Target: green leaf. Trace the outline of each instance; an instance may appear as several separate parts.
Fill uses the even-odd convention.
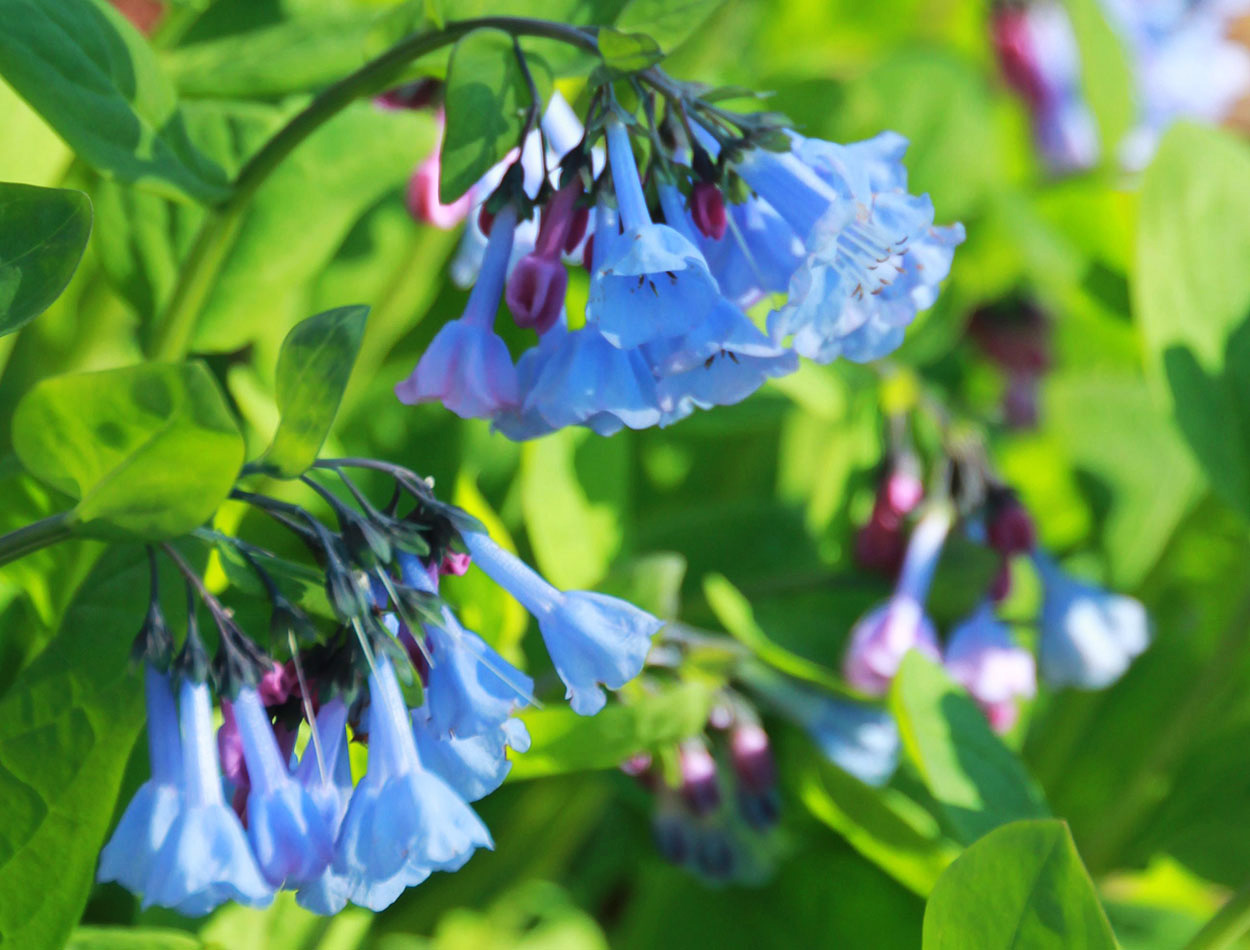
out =
[[[624,440],[601,440],[586,430],[566,429],[523,445],[520,495],[527,529],[539,569],[555,585],[562,588],[589,588],[604,576],[622,541],[620,493],[624,492],[627,444]],[[584,457],[602,463],[598,471],[586,471],[581,464]],[[588,492],[601,493],[591,499]]]
[[[199,152],[188,135],[176,98],[147,43],[123,16],[102,0],[0,0],[0,73],[65,140],[83,160],[97,169],[126,181],[147,182],[171,192],[207,202],[221,202],[230,192],[223,170]]]
[[[311,312],[307,300],[311,288],[361,217],[386,196],[399,192],[410,176],[415,161],[432,144],[434,124],[430,115],[414,112],[384,112],[366,101],[352,104],[309,136],[260,187],[246,211],[199,319],[192,343],[196,352],[229,352],[257,341],[273,354],[288,330]]]
[[[708,603],[719,622],[735,639],[747,646],[757,659],[783,673],[821,688],[842,697],[854,698],[854,694],[835,673],[812,661],[793,653],[771,640],[757,623],[750,602],[721,574],[709,574],[703,578],[703,590]]]
[[[206,945],[199,939],[183,931],[173,930],[139,930],[129,927],[91,927],[77,927],[66,946],[66,950],[204,950]]]
[[[128,756],[143,721],[142,681],[126,672],[131,638],[141,622],[148,593],[148,564],[141,548],[113,549],[84,583],[61,624],[61,632],[19,677],[0,702],[0,797],[6,813],[0,832],[0,944],[17,948],[60,947],[79,917],[92,885],[96,860],[109,825]]]
[[[530,750],[517,757],[508,780],[529,779],[576,771],[614,768],[631,756],[644,751],[650,751],[700,732],[704,728],[714,694],[703,684],[688,682],[659,692],[639,695],[626,705],[611,705],[593,717],[579,716],[567,707],[554,707],[530,711],[522,716],[533,740]]]
[[[626,75],[642,71],[661,61],[665,55],[656,42],[649,36],[639,33],[626,33],[610,28],[601,28],[598,32],[597,40],[600,53],[609,72],[618,75]]]
[[[1047,816],[1048,810],[1042,795],[1015,755],[993,734],[981,709],[947,677],[940,666],[913,650],[906,655],[891,689],[890,707],[898,723],[904,749],[921,774],[925,784],[941,806],[957,838],[966,845],[1001,824],[1023,818]]]
[[[63,291],[77,267],[87,243],[91,228],[92,211],[89,196],[79,191],[0,183],[0,335],[13,332],[43,312]]]
[[[940,878],[928,902],[924,917],[923,950],[968,950],[972,948],[1014,948],[1026,950],[1116,950],[1117,945],[1109,923],[1065,823],[1055,820],[1020,821],[997,829],[967,849]]]
[[[363,338],[369,307],[361,305],[336,308],[308,318],[292,329],[282,344],[276,372],[276,396],[280,420],[272,442],[258,463],[268,473],[281,478],[297,478],[313,464],[332,426]]]
[[[699,29],[704,23],[722,4],[725,0],[629,0],[617,19],[616,26],[621,31],[643,33],[654,39],[665,52],[673,50]]]
[[[866,785],[848,773],[815,757],[802,766],[798,788],[799,797],[813,815],[844,837],[858,851],[909,889],[922,896],[929,895],[943,872],[958,854],[958,848],[942,836],[932,816],[897,790]]]
[[[1243,513],[1250,513],[1250,393],[1244,384],[1250,372],[1250,270],[1243,265],[1250,256],[1250,192],[1244,185],[1250,178],[1250,148],[1232,135],[1213,129],[1177,124],[1165,136],[1144,180],[1138,231],[1137,259],[1131,286],[1133,303],[1145,340],[1149,368],[1170,390],[1172,405],[1181,430],[1216,491]]]
[[[496,30],[477,30],[463,37],[456,45],[450,61],[445,95],[446,127],[441,150],[440,200],[448,204],[459,198],[511,149],[519,144],[526,110],[530,107],[530,94],[509,35]],[[529,68],[544,100],[550,87],[550,75],[537,57],[528,56]]]
[[[1082,92],[1098,124],[1104,160],[1113,163],[1117,161],[1119,145],[1136,120],[1138,112],[1135,90],[1135,80],[1127,52],[1119,35],[1108,21],[1102,5],[1096,0],[1064,0],[1080,54]]]
[[[47,483],[80,499],[72,515],[87,533],[103,536],[132,535],[147,539],[167,538],[186,533],[207,520],[230,492],[243,459],[243,441],[214,378],[202,363],[148,364],[107,371],[65,375],[44,380],[31,389],[18,406],[13,419],[13,446],[26,469]]]

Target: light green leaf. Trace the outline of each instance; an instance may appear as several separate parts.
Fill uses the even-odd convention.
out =
[[[904,749],[920,773],[928,789],[938,801],[959,841],[968,844],[997,826],[1020,818],[1043,817],[1049,812],[1041,793],[1016,756],[993,734],[981,709],[947,677],[940,666],[913,650],[906,655],[891,689],[890,707],[898,723]]]
[[[1016,822],[993,831],[967,849],[949,868],[936,885],[925,910],[922,950],[969,950],[976,947],[1009,950],[1116,950],[1117,944],[1090,877],[1084,867],[1066,824],[1055,819]]]
[[[82,159],[100,171],[126,181],[146,182],[170,192],[207,202],[222,201],[230,192],[223,170],[200,152],[190,140],[173,91],[162,73],[149,46],[123,16],[102,0],[0,0],[0,73],[74,149]]]
[[[198,352],[229,352],[253,342],[275,354],[285,333],[310,312],[308,298],[312,286],[361,217],[383,197],[400,191],[415,165],[432,142],[433,122],[429,115],[413,112],[383,111],[364,101],[343,110],[305,140],[261,186],[247,209],[196,326],[192,349]]]
[[[665,55],[656,42],[649,36],[639,33],[626,33],[610,28],[601,28],[598,32],[597,39],[599,50],[610,73],[621,75],[626,75],[644,70],[661,61]]]
[[[638,694],[627,704],[609,706],[593,717],[580,716],[566,707],[553,707],[529,711],[522,716],[532,738],[531,749],[517,758],[508,780],[529,779],[575,771],[614,768],[631,756],[694,735],[703,729],[714,696],[703,684],[689,682],[656,693]]]
[[[722,4],[725,0],[629,0],[617,19],[616,26],[621,31],[643,33],[654,39],[665,52],[673,50],[699,29],[704,23]]]
[[[527,443],[522,448],[521,497],[526,526],[539,569],[552,583],[561,588],[588,588],[604,576],[621,543],[620,496],[626,489],[621,483],[627,469],[622,453],[629,451],[625,440],[602,440],[583,429],[567,428],[544,438]],[[602,463],[596,472],[583,471],[582,456]],[[588,497],[588,490],[598,493],[597,498]]]
[[[126,673],[131,639],[141,622],[148,594],[148,564],[141,548],[118,548],[102,560],[83,585],[61,624],[61,632],[19,677],[0,702],[0,797],[6,813],[0,832],[0,944],[17,948],[60,947],[79,917],[92,885],[96,861],[110,822],[126,762],[143,721],[142,680]]]
[[[90,235],[92,214],[90,201],[85,193],[66,189],[41,188],[22,184],[0,183],[0,335],[15,331],[44,311],[63,291],[76,269]]]
[[[771,640],[757,623],[750,602],[721,574],[710,574],[703,578],[703,590],[708,603],[719,622],[734,638],[748,647],[755,658],[783,673],[843,697],[854,697],[854,694],[836,674],[816,663],[793,653]]]
[[[450,61],[445,96],[446,128],[441,150],[440,199],[449,204],[461,196],[511,149],[519,144],[526,111],[530,105],[530,94],[509,35],[496,30],[476,30],[457,42]],[[528,62],[540,96],[544,101],[550,88],[550,75],[540,60],[530,55]]]
[[[1134,77],[1127,52],[1119,35],[1108,21],[1105,12],[1106,8],[1096,0],[1064,0],[1080,54],[1082,92],[1098,124],[1104,160],[1111,163],[1117,162],[1119,145],[1136,120],[1137,108]]]
[[[207,520],[230,492],[243,458],[243,441],[214,378],[202,363],[148,364],[107,371],[65,375],[44,380],[31,389],[18,406],[13,419],[13,445],[24,466],[35,476],[79,499],[72,517],[86,533],[100,536],[131,535],[150,540],[184,534]]]
[[[178,930],[140,930],[129,927],[90,927],[77,927],[66,946],[66,950],[205,950],[205,944],[194,936]]]
[[[958,848],[942,836],[933,818],[918,805],[894,789],[869,787],[848,773],[814,757],[802,767],[798,789],[799,797],[813,815],[844,837],[854,848],[909,889],[922,896],[929,895],[942,873],[958,854]]]
[[[337,308],[308,318],[292,329],[283,342],[276,371],[276,396],[280,420],[272,442],[258,463],[267,473],[280,478],[297,478],[313,464],[332,426],[364,334],[368,307],[357,305]]]
[[[1149,368],[1170,390],[1173,409],[1181,430],[1217,492],[1243,513],[1250,513],[1250,392],[1244,384],[1250,373],[1250,270],[1244,266],[1250,255],[1250,148],[1231,134],[1213,129],[1177,124],[1165,136],[1145,177],[1139,222],[1137,259],[1131,286],[1133,303],[1145,340]]]

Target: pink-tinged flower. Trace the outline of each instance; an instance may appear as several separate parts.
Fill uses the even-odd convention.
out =
[[[463,418],[489,417],[518,404],[519,398],[516,370],[505,343],[494,331],[493,326],[504,283],[516,220],[515,208],[508,206],[499,212],[492,228],[480,275],[472,290],[463,316],[442,327],[421,358],[412,374],[396,386],[396,396],[407,405],[436,400]]]
[[[446,575],[463,576],[467,571],[471,563],[471,556],[467,553],[447,551],[438,567],[439,575]]]
[[[439,185],[441,174],[441,147],[445,126],[445,116],[441,107],[436,115],[437,127],[434,145],[430,154],[419,164],[410,178],[406,192],[406,202],[409,211],[416,220],[447,231],[460,224],[467,216],[474,204],[474,188],[470,189],[450,204],[443,204],[440,199]]]
[[[1007,627],[996,619],[988,601],[952,631],[946,650],[944,663],[952,679],[964,686],[986,713],[994,730],[1003,733],[1013,726],[1017,718],[1019,701],[1036,694],[1036,664],[1032,654],[1014,642]]]
[[[572,227],[576,203],[582,189],[580,180],[575,180],[558,191],[545,208],[534,249],[518,262],[507,284],[505,299],[518,326],[533,329],[541,335],[553,326],[563,309],[568,279],[567,271],[560,258]]]
[[[904,467],[899,467],[890,473],[883,486],[881,496],[883,503],[887,505],[892,513],[900,517],[910,513],[919,505],[924,495],[924,485],[918,475]]]
[[[951,514],[946,507],[936,507],[923,517],[911,536],[898,585],[890,599],[867,614],[855,625],[843,664],[844,675],[851,685],[870,695],[882,695],[886,692],[906,653],[914,649],[935,660],[940,660],[935,628],[924,612],[924,604],[936,565],[951,522]]]
[[[722,240],[727,229],[727,218],[724,198],[722,192],[713,183],[701,181],[694,184],[690,201],[690,212],[695,225],[706,238],[713,240]]]

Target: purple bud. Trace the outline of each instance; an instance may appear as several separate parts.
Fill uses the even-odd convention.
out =
[[[776,768],[767,734],[762,727],[754,723],[743,723],[736,727],[730,737],[730,752],[735,773],[743,787],[753,792],[762,792],[772,787],[776,780]]]
[[[724,237],[727,227],[727,218],[723,194],[713,183],[700,181],[696,183],[692,189],[690,209],[695,225],[704,236],[713,240],[720,240]]]
[[[705,744],[700,739],[692,739],[682,743],[679,753],[682,796],[695,815],[701,816],[709,814],[719,807],[721,799],[716,762]]]

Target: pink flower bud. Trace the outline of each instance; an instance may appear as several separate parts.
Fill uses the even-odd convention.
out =
[[[855,542],[855,556],[858,563],[866,569],[878,572],[890,577],[896,576],[902,564],[905,551],[905,539],[897,521],[888,520],[875,516],[857,532]]]
[[[883,486],[882,499],[892,512],[899,516],[906,515],[916,508],[924,496],[924,486],[919,477],[913,473],[900,468],[890,473]]]
[[[467,553],[447,551],[444,555],[438,569],[441,575],[463,576],[467,571],[471,562],[471,556]]]
[[[472,189],[448,205],[442,204],[439,197],[440,162],[437,149],[420,163],[409,180],[406,195],[406,201],[409,212],[417,220],[444,230],[453,229],[465,219],[473,203]]]
[[[732,733],[730,739],[730,752],[735,773],[743,787],[753,792],[762,792],[772,787],[776,780],[776,769],[767,734],[759,724],[740,724]]]
[[[697,739],[684,742],[680,749],[681,792],[686,803],[696,815],[706,815],[718,808],[721,800],[715,761],[703,742]]]
[[[274,706],[281,705],[291,696],[298,693],[298,679],[293,663],[282,664],[274,663],[273,667],[261,679],[258,689],[261,698],[266,706]]]
[[[567,270],[559,260],[551,260],[535,252],[527,255],[518,262],[507,284],[504,297],[518,327],[535,329],[540,335],[550,329],[558,319],[564,304],[568,280]]]
[[[724,198],[720,190],[710,182],[700,181],[693,186],[690,209],[695,225],[703,235],[712,240],[719,240],[723,238],[727,228],[727,219]]]

